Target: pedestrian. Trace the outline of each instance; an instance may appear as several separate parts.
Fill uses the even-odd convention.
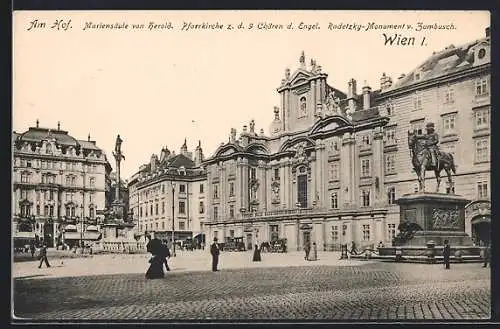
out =
[[[34,244],[33,241],[30,245],[30,249],[32,260],[34,257],[34,256],[36,249]]]
[[[356,256],[357,252],[356,245],[354,241],[352,241],[351,247],[350,254],[355,254]]]
[[[261,249],[260,249],[258,244],[256,242],[253,256],[253,261],[256,262],[260,262],[261,260]]]
[[[163,265],[165,260],[162,242],[158,238],[153,238],[148,242],[147,247],[147,251],[153,254],[149,261],[150,265],[145,275],[146,279],[150,279],[163,278],[164,276]]]
[[[448,240],[444,240],[443,257],[444,261],[445,269],[450,269],[450,256],[451,252],[449,242]]]
[[[317,246],[315,242],[314,242],[312,246],[312,253],[309,253],[308,260],[311,261],[316,261],[317,259]]]
[[[164,240],[163,242],[163,246],[164,250],[163,249],[164,255],[164,263],[167,271],[170,271],[170,269],[168,265],[168,260],[171,256],[170,251],[167,244],[167,241]]]
[[[306,242],[304,247],[305,255],[304,259],[307,260],[309,260],[310,246],[309,242]]]
[[[485,268],[487,267],[490,262],[490,248],[489,244],[487,245],[486,245],[484,250],[483,251],[483,260],[484,262],[482,267]]]
[[[220,251],[220,250],[219,246],[217,242],[217,238],[215,236],[214,239],[214,243],[211,245],[210,252],[212,256],[212,270],[213,272],[220,271],[217,269]]]
[[[44,242],[40,249],[40,263],[38,268],[42,268],[41,267],[44,261],[47,268],[51,267],[48,261],[47,256],[47,246]]]

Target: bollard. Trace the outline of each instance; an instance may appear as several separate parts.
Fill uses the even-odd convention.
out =
[[[426,253],[427,259],[426,258],[427,263],[435,263],[435,253],[436,255],[435,246],[435,242],[431,240],[426,243],[426,247],[427,247]]]
[[[395,252],[395,257],[396,255],[395,260],[396,262],[400,262],[402,259],[402,257],[403,253],[401,249],[396,249]]]

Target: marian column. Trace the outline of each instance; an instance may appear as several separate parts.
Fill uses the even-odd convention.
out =
[[[115,214],[115,218],[121,219],[124,218],[124,206],[120,198],[120,181],[121,183],[120,174],[120,163],[122,159],[125,159],[121,150],[121,145],[123,141],[120,137],[120,135],[118,135],[116,140],[115,149],[113,153],[116,163],[116,178],[115,195],[115,199],[112,204],[112,207]]]

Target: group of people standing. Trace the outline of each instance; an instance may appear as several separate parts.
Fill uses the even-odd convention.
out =
[[[305,244],[304,248],[305,254],[305,255],[304,259],[308,261],[315,261],[318,259],[317,256],[317,246],[315,242],[312,245],[312,249],[310,243]],[[311,252],[312,250],[312,254]]]

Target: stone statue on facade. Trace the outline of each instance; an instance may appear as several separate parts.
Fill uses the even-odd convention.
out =
[[[307,158],[306,152],[305,151],[305,147],[304,143],[299,143],[296,147],[295,151],[296,151],[295,155],[295,159],[299,162],[304,162]]]
[[[257,201],[257,193],[259,186],[259,181],[256,179],[252,179],[250,183],[250,198],[251,202],[253,202]]]
[[[250,133],[255,133],[255,123],[254,119],[252,119],[249,125],[250,131]]]
[[[272,202],[275,203],[279,203],[280,201],[280,194],[279,196],[280,189],[280,185],[279,181],[273,181],[271,185],[272,195]]]
[[[339,114],[340,106],[340,100],[337,96],[336,98],[333,90],[329,92],[326,102],[327,113],[330,115],[335,115]]]
[[[289,80],[291,75],[291,72],[289,68],[286,68],[285,71],[285,76],[286,80]]]
[[[419,183],[419,191],[425,191],[425,172],[431,170],[435,172],[437,183],[436,193],[439,189],[441,180],[440,174],[442,170],[445,170],[448,178],[448,182],[451,189],[453,188],[453,182],[451,173],[455,174],[456,170],[453,155],[439,150],[439,136],[434,132],[434,123],[429,123],[426,125],[427,135],[419,135],[415,132],[408,131],[408,143],[414,169],[417,174]]]
[[[230,142],[234,142],[236,139],[236,133],[237,133],[235,128],[231,128],[231,131]]]

